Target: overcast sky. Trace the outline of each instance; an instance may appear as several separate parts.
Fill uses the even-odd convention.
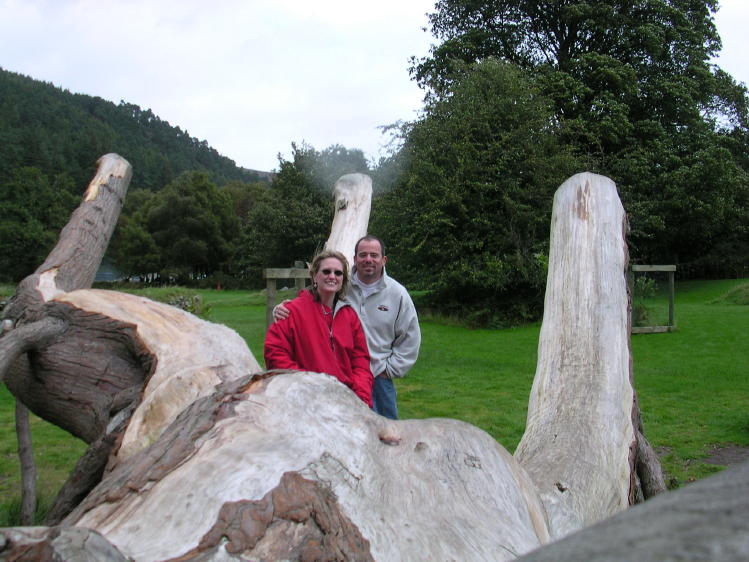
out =
[[[346,0],[0,0],[0,67],[80,93],[99,96],[119,104],[120,99],[151,111],[247,168],[269,171],[278,167],[278,153],[289,159],[292,142],[307,142],[319,151],[333,144],[362,149],[369,158],[378,158],[387,139],[378,127],[416,117],[423,95],[408,75],[409,57],[427,55],[432,38],[421,29],[427,26],[426,13],[432,11],[434,0],[380,0],[373,2]],[[724,45],[719,64],[738,80],[749,84],[749,0],[724,0],[716,20]]]

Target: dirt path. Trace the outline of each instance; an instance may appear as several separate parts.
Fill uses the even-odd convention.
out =
[[[749,460],[749,446],[744,446],[729,445],[725,446],[717,446],[712,449],[711,454],[703,461],[707,463],[717,465],[728,466],[740,463]]]

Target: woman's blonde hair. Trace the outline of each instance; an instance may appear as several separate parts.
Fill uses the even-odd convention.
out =
[[[309,266],[310,276],[312,279],[312,286],[310,290],[316,301],[320,299],[314,279],[314,275],[318,273],[320,269],[320,265],[322,261],[328,258],[335,258],[341,262],[343,272],[341,289],[336,294],[336,299],[344,298],[348,288],[349,282],[349,267],[348,262],[344,255],[340,252],[335,250],[324,250],[315,255]]]

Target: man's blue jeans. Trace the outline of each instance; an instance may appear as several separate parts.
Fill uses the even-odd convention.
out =
[[[373,395],[373,408],[375,412],[385,417],[392,419],[398,419],[397,405],[396,400],[397,395],[395,386],[392,379],[387,378],[383,376],[378,376],[374,378]]]

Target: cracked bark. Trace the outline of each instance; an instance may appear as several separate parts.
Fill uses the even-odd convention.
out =
[[[298,473],[286,472],[277,487],[270,491],[261,500],[232,502],[223,505],[219,513],[216,522],[196,548],[172,560],[190,560],[216,550],[225,538],[229,543],[224,547],[229,554],[263,560],[288,560],[313,561],[321,560],[360,561],[373,561],[368,542],[345,514],[334,493],[320,483],[303,478]]]

